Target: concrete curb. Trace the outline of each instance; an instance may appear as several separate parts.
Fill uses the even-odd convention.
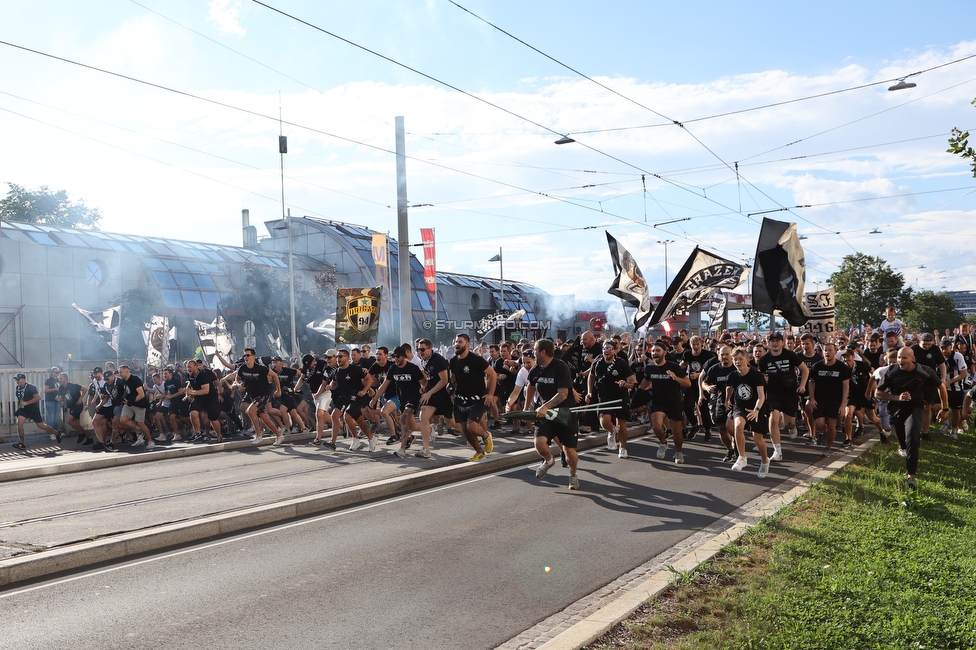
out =
[[[723,548],[736,541],[761,518],[773,514],[783,507],[794,502],[815,484],[834,474],[881,441],[873,438],[835,460],[823,459],[783,482],[773,494],[767,493],[746,504],[724,518],[732,525],[706,540],[668,566],[679,572],[689,572],[716,556]],[[540,646],[538,650],[577,650],[596,641],[615,626],[625,620],[650,599],[658,597],[670,587],[675,576],[674,570],[661,570],[614,599],[595,612],[585,617]]]
[[[43,578],[93,565],[122,559],[238,533],[257,528],[321,514],[369,502],[497,472],[527,464],[539,458],[535,450],[531,448],[489,458],[476,464],[466,461],[449,466],[339,489],[327,492],[151,528],[18,556],[0,561],[0,588]],[[587,450],[606,444],[605,434],[598,433],[579,438],[578,449]],[[203,453],[222,445],[210,445],[197,453]],[[630,438],[637,439],[646,434],[634,431]],[[222,443],[228,445],[249,446],[249,440],[242,443]],[[154,458],[162,457],[156,453],[139,455]]]

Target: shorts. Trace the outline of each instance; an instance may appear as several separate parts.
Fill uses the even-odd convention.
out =
[[[190,402],[180,399],[175,402],[175,409],[173,403],[171,403],[170,412],[175,414],[184,418],[189,417],[190,407]]]
[[[362,416],[362,410],[366,405],[368,401],[369,397],[363,397],[354,399],[344,406],[343,411],[345,414],[357,420]]]
[[[618,408],[597,409],[598,416],[601,417],[605,415],[609,415],[613,418],[615,418],[619,421],[625,423],[630,420],[631,416],[630,408],[626,404],[626,400],[624,400],[624,404],[617,407]]]
[[[124,407],[124,405],[113,406],[113,417],[116,418],[120,418],[122,414],[122,411]]]
[[[242,400],[242,404],[253,404],[255,407],[258,414],[267,412],[266,409],[271,396],[269,395],[261,395],[255,397],[247,396]],[[250,407],[246,407],[241,409],[244,411]]]
[[[818,399],[813,415],[815,419],[825,418],[834,419],[839,419],[840,403],[840,399],[833,399],[822,402]]]
[[[745,421],[744,431],[762,434],[768,434],[768,421],[769,413],[765,408],[761,409],[757,420],[753,421],[747,419],[747,414],[744,409],[733,407],[731,418],[742,417]]]
[[[948,404],[951,409],[958,409],[962,408],[963,404],[964,392],[962,391],[948,391]]]
[[[114,408],[110,406],[106,406],[102,407],[98,407],[96,410],[96,415],[99,415],[108,420],[112,420],[114,416]]]
[[[81,405],[77,405],[70,408],[68,412],[70,417],[76,418],[80,418],[81,414],[85,408]]]
[[[453,418],[454,412],[453,404],[445,391],[441,390],[431,396],[430,400],[421,407],[434,407],[434,416],[442,416],[448,418]]]
[[[849,406],[853,406],[856,410],[867,409],[873,409],[874,405],[873,400],[869,399],[861,394],[854,396],[849,396],[847,404]]]
[[[333,408],[332,395],[331,391],[326,390],[315,399],[315,406],[316,410],[328,412]]]
[[[283,392],[280,401],[281,405],[290,411],[297,408],[297,403],[292,393],[287,392]]]
[[[419,396],[412,396],[403,398],[397,396],[397,400],[399,403],[399,410],[404,414],[417,412],[419,409]]]
[[[775,391],[771,390],[767,393],[767,398],[763,409],[770,412],[774,410],[780,411],[784,415],[788,417],[796,417],[798,410],[798,400],[795,391],[790,392],[784,389]]]
[[[671,420],[681,420],[683,417],[683,402],[657,402],[652,399],[650,403],[649,410],[652,413],[657,412],[661,412],[665,413],[666,417]]]
[[[559,423],[545,419],[537,420],[536,423],[537,428],[536,437],[546,437],[547,443],[551,443],[554,438],[558,439],[565,448],[573,449],[577,448],[579,426],[578,421],[578,416],[573,413],[569,425],[565,426]]]
[[[650,391],[637,389],[635,391],[631,401],[631,408],[636,409],[644,406],[651,402],[652,398]]]
[[[709,410],[713,423],[721,428],[728,420],[728,413],[724,399],[714,399],[709,402]]]
[[[42,417],[38,403],[34,403],[16,410],[15,416],[20,417],[24,417],[28,420],[37,423],[43,423],[44,421],[43,417]]]
[[[382,397],[380,401],[381,409],[388,403],[392,402],[397,410],[401,410],[400,404],[400,400],[398,396],[395,395],[390,397]],[[413,403],[416,404],[416,402]]]
[[[217,400],[206,400],[194,399],[190,406],[190,411],[204,412],[210,420],[219,420],[221,416],[220,402]]]
[[[125,405],[122,409],[121,417],[126,417],[138,423],[144,423],[147,409],[129,405]]]
[[[940,404],[940,399],[939,394],[937,386],[932,386],[926,385],[924,388],[924,404]]]
[[[463,398],[457,397],[453,409],[455,421],[459,423],[472,422],[477,424],[485,413],[485,405],[481,398]]]
[[[171,406],[160,406],[155,407],[155,413],[165,416],[169,415],[171,411]]]

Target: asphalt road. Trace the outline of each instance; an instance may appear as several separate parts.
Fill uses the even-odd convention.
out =
[[[0,648],[492,648],[634,568],[820,457],[814,450],[787,444],[788,462],[774,465],[767,480],[758,480],[755,454],[746,472],[731,473],[715,446],[687,445],[685,466],[654,459],[655,444],[645,440],[632,442],[632,459],[618,460],[615,453],[594,450],[581,456],[581,491],[568,491],[568,471],[557,466],[541,481],[526,467],[362,507],[0,593]]]

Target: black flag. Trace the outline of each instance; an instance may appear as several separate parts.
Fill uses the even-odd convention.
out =
[[[749,267],[728,260],[696,247],[672,283],[670,284],[651,318],[650,325],[653,326],[691,308],[701,302],[712,292],[722,289],[733,290],[743,282]]]
[[[792,326],[801,326],[811,318],[811,313],[803,302],[805,274],[805,261],[795,224],[764,218],[759,238],[753,274],[752,295],[753,309],[763,313],[779,312]]]
[[[628,251],[616,241],[610,233],[606,232],[609,247],[613,265],[616,276],[614,282],[608,290],[610,294],[619,297],[631,305],[637,308],[634,318],[634,327],[635,331],[641,327],[651,315],[651,304],[647,289],[647,283],[635,261]]]

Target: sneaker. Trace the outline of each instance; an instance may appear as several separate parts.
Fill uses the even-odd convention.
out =
[[[280,435],[276,436],[275,440],[272,444],[273,447],[279,447],[283,445],[284,443],[284,437],[283,435]]]
[[[493,424],[489,426],[489,429],[493,430],[497,430],[502,428],[502,424],[498,421],[496,420]]]
[[[780,461],[783,459],[782,452],[780,449],[774,449],[773,453],[770,457],[770,461]]]
[[[151,438],[146,445],[146,450],[151,450],[155,449],[156,445],[154,441]]]
[[[667,443],[659,444],[659,446],[656,455],[658,459],[663,459],[665,458],[668,447]]]
[[[483,460],[487,458],[487,454],[480,452],[474,455],[474,456],[470,458],[470,462],[477,462]]]
[[[831,448],[827,447],[821,453],[821,457],[829,457],[833,450]]]
[[[415,436],[411,434],[408,438],[406,442],[406,449],[409,449],[414,441],[415,441]]]
[[[707,442],[711,441],[712,437],[712,432],[710,428],[704,430],[704,434],[703,441]]]
[[[362,445],[358,437],[353,437],[351,444],[350,442],[349,450],[354,451],[358,450]]]
[[[607,433],[607,450],[614,451],[618,449],[618,445],[615,439],[615,434],[611,433]]]
[[[493,450],[493,441],[492,436],[490,432],[486,432],[486,437],[484,440],[484,450],[486,455],[491,453]]]
[[[538,466],[536,470],[536,474],[537,478],[541,478],[545,477],[548,472],[555,464],[555,459],[551,459],[550,461],[544,461]]]
[[[853,443],[852,439],[845,439],[842,444],[842,448],[848,449],[852,447]]]
[[[580,485],[578,479],[576,475],[571,475],[569,483],[569,490],[580,490]]]
[[[953,429],[950,435],[953,440],[958,440],[958,434],[962,432],[961,430]]]
[[[733,462],[737,457],[737,453],[733,450],[728,450],[726,456],[724,457],[722,462]]]
[[[760,479],[764,478],[768,475],[770,463],[769,462],[763,463],[761,462],[757,475]]]
[[[400,459],[405,459],[406,457],[406,451],[402,448],[396,448],[398,449],[394,450],[394,455]]]
[[[889,444],[888,434],[886,432],[882,431],[880,433],[880,442],[883,444]]]
[[[798,434],[798,429],[794,426],[788,428],[788,433],[790,438],[793,439],[797,438]]]
[[[252,439],[251,443],[252,445],[256,445],[260,444],[263,438],[263,436],[259,436],[255,435]]]
[[[899,446],[898,452],[897,452],[899,456],[903,457],[907,457],[907,449],[900,447]]]
[[[26,449],[26,445],[22,443],[13,443],[13,448],[21,451],[25,451]]]
[[[399,437],[395,435],[391,435],[387,440],[385,444],[388,445],[392,445],[399,441]]]
[[[421,449],[420,451],[416,452],[415,456],[419,458],[427,459],[431,459],[431,452],[427,449]]]
[[[566,457],[564,452],[560,452],[560,457],[561,465],[564,469],[568,467],[568,461]]]
[[[133,441],[132,446],[141,446],[146,444],[146,440],[142,434],[139,434],[136,438],[134,442]]]
[[[621,446],[618,452],[618,458],[620,459],[624,459],[628,458],[628,453],[626,449],[622,447]]]
[[[697,435],[699,431],[699,427],[693,427],[685,434],[684,439],[688,441],[694,440]]]
[[[119,451],[115,446],[113,443],[105,443],[105,448],[107,452],[110,452],[115,453]]]
[[[49,438],[51,441],[55,441],[60,442],[60,437],[57,435],[53,434],[49,434]]]
[[[318,438],[317,438],[310,440],[307,444],[311,446],[319,446],[322,444],[322,440]]]
[[[747,466],[747,459],[743,456],[739,456],[731,468],[734,471],[739,471],[743,469]]]
[[[674,458],[674,462],[677,464],[684,464],[684,457],[682,452],[675,452]]]
[[[374,435],[373,437],[369,439],[368,444],[368,451],[371,452],[375,452],[377,444],[377,437]]]
[[[431,446],[433,446],[438,436],[438,434],[436,430],[432,428],[430,434],[430,442]]]
[[[105,445],[99,442],[96,443],[94,443],[93,442],[91,451],[96,452],[106,451]]]
[[[908,489],[915,491],[917,487],[915,477],[909,477],[907,480],[907,485]]]
[[[82,443],[83,446],[92,445],[93,443],[93,439],[89,438],[85,438],[83,442]]]
[[[515,435],[520,435],[522,432],[520,428],[521,427],[516,426],[513,430],[512,433]]]
[[[337,451],[337,447],[336,443],[335,443],[330,440],[326,441],[322,441],[322,445],[324,448],[328,448],[333,451]]]

